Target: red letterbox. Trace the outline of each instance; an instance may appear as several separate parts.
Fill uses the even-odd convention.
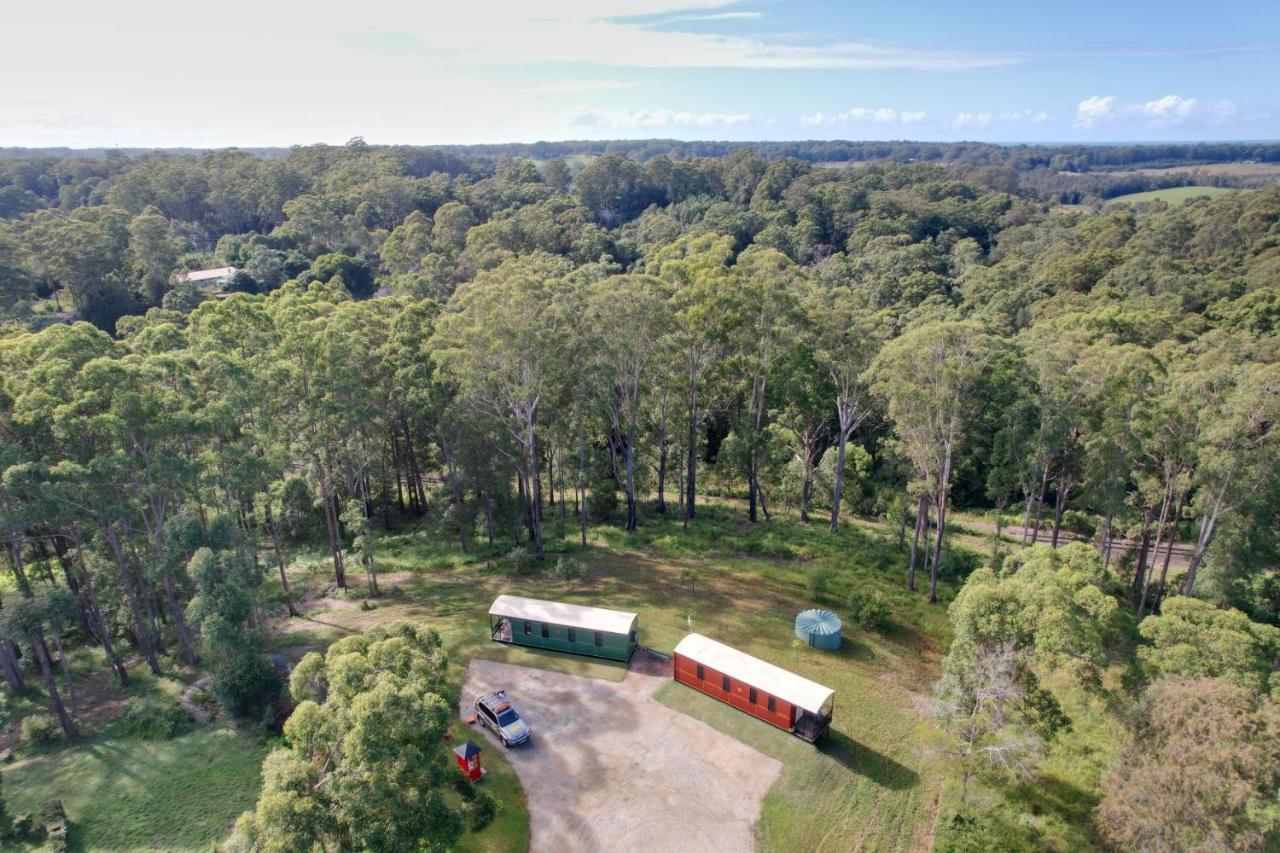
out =
[[[477,782],[483,777],[484,771],[481,766],[480,749],[474,742],[468,740],[453,750],[459,767],[464,776],[471,782]]]

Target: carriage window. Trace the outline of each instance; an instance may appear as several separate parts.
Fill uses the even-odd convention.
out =
[[[773,696],[769,696],[767,701],[767,705],[768,711],[772,713],[776,711],[776,701]]]
[[[725,674],[722,678],[722,690],[727,693],[730,689],[730,678]]]
[[[545,624],[542,624],[541,629],[541,635],[544,639],[549,637],[549,626]]]
[[[576,642],[576,629],[570,628],[568,631],[568,642]]]
[[[523,624],[523,633],[526,635],[532,635],[532,624],[526,620]]]
[[[752,704],[756,704],[758,700],[757,699],[757,690],[753,687],[749,689],[749,702]]]
[[[594,633],[594,642],[595,646],[600,647],[604,646],[604,637],[603,633],[598,631]]]
[[[696,676],[698,680],[703,680],[705,676],[704,670],[704,666],[702,664],[698,664],[696,670]]]

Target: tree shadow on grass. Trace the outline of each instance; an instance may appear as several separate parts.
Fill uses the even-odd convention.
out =
[[[863,744],[857,742],[840,732],[831,730],[817,743],[817,749],[850,770],[879,786],[897,790],[913,788],[919,784],[920,777],[916,772],[885,755]]]

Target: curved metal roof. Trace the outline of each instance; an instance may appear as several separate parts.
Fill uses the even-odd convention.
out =
[[[629,633],[638,617],[635,613],[528,598],[504,594],[495,599],[489,611],[489,615],[523,619],[579,629],[619,634]]]
[[[721,673],[755,687],[812,713],[821,713],[823,708],[834,695],[834,690],[699,634],[687,635],[676,647],[674,653],[704,664]]]

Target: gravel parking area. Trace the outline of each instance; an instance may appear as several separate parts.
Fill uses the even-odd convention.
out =
[[[462,694],[463,717],[473,715],[476,695],[502,688],[533,730],[532,742],[507,752],[528,797],[533,851],[751,851],[754,847],[753,827],[758,822],[763,797],[780,773],[781,763],[732,738],[657,702],[652,693],[670,678],[670,667],[638,652],[624,681],[613,682],[479,659],[471,660]],[[485,730],[488,748],[502,750],[502,745]]]

